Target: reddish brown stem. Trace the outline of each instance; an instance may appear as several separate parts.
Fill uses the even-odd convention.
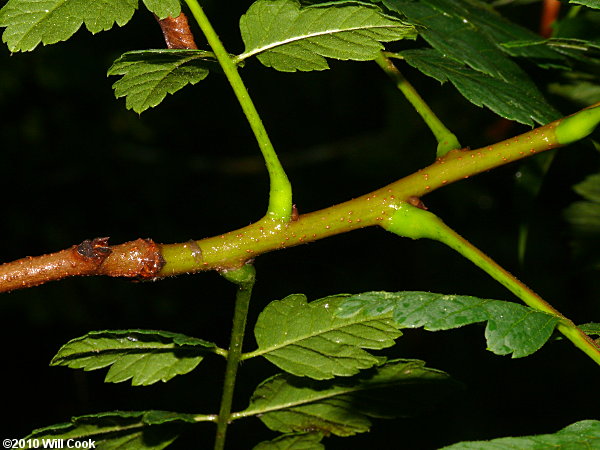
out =
[[[187,18],[183,12],[180,15],[174,18],[170,16],[164,19],[157,19],[163,33],[163,34],[168,49],[196,49],[198,48],[195,42],[194,37],[190,29]]]
[[[72,276],[99,275],[146,279],[154,278],[164,264],[159,246],[149,239],[141,239],[110,247],[108,245],[108,238],[97,238],[92,240],[86,240],[79,244],[58,252],[35,257],[28,257],[4,264],[0,268],[0,293],[22,288],[30,287]]]
[[[560,9],[561,3],[557,0],[544,0],[542,13],[540,21],[540,28],[539,33],[542,37],[547,38],[551,37],[553,29],[552,27],[553,23],[557,20]]]

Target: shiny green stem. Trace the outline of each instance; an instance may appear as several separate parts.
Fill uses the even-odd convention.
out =
[[[230,344],[228,353],[222,394],[219,414],[217,420],[217,428],[214,449],[221,450],[224,448],[226,436],[227,428],[231,420],[231,410],[235,386],[235,382],[242,352],[242,348],[251,295],[255,280],[255,268],[251,265],[246,265],[239,269],[221,273],[223,277],[237,285],[237,290]]]
[[[230,55],[225,48],[197,0],[185,0],[191,12],[204,34],[233,90],[254,134],[265,161],[270,179],[270,190],[267,217],[280,221],[286,222],[290,220],[292,212],[292,189],[288,178],[280,162],[260,117],[238,72],[238,68]]]
[[[394,82],[399,90],[400,90],[422,118],[433,133],[438,143],[437,148],[437,157],[442,157],[450,151],[462,148],[457,138],[440,120],[411,84],[396,67],[391,60],[381,53],[375,61]]]
[[[504,286],[530,307],[543,312],[554,315],[560,319],[557,329],[600,366],[600,348],[582,331],[575,324],[515,277],[484,253],[449,227],[438,217],[430,212],[404,202],[388,220],[381,224],[383,228],[398,235],[415,239],[425,238],[435,240],[443,243],[456,251],[479,267]]]

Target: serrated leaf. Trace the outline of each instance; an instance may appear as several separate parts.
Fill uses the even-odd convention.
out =
[[[429,405],[443,393],[457,385],[443,372],[425,367],[423,361],[413,360],[394,360],[383,366],[367,370],[354,377],[321,382],[280,374],[268,379],[258,386],[252,397],[248,409],[237,414],[241,417],[252,415],[258,415],[265,425],[275,431],[285,433],[313,431],[341,436],[347,436],[368,431],[371,424],[369,418],[390,418],[414,415]]]
[[[446,56],[468,65],[476,70],[510,83],[532,84],[523,71],[506,55],[532,57],[551,60],[562,60],[563,57],[549,48],[539,47],[519,48],[515,49],[502,47],[502,43],[509,41],[535,39],[534,33],[503,18],[484,3],[476,0],[421,0],[417,2],[409,0],[384,0],[384,5],[390,9],[406,16],[409,22],[419,27],[419,34],[433,47]]]
[[[570,0],[569,3],[578,4],[586,6],[595,9],[600,9],[600,0]]]
[[[138,6],[138,0],[9,0],[0,11],[0,27],[6,27],[3,36],[3,40],[12,52],[23,51],[31,51],[41,43],[45,45],[52,44],[69,39],[84,24],[89,31],[93,34],[111,29],[115,24],[122,26],[129,22]],[[180,14],[180,4],[178,0],[144,0],[144,3],[150,11],[163,18],[169,15],[176,16]]]
[[[464,97],[475,105],[487,107],[502,117],[533,126],[534,122],[547,123],[555,118],[555,113],[543,98],[537,89],[533,90],[529,87],[509,83],[474,70],[444,56],[434,49],[422,49],[418,50],[408,50],[400,53],[407,63],[429,76],[443,83],[449,81],[455,86]]]
[[[70,422],[50,426],[35,430],[25,438],[25,443],[29,439],[54,439],[71,440],[87,442],[92,441],[97,449],[109,450],[120,450],[145,449],[160,450],[171,444],[178,437],[182,425],[186,423],[195,423],[194,415],[162,411],[157,410],[128,412],[124,411],[116,411],[73,417]],[[170,419],[157,422],[155,418],[159,416]]]
[[[298,376],[306,376],[316,379],[328,379],[337,376],[351,376],[362,370],[381,363],[384,359],[372,355],[363,349],[382,349],[393,345],[395,339],[401,335],[390,319],[354,318],[347,319],[333,315],[344,296],[328,297],[309,303],[304,295],[295,294],[269,304],[260,315],[255,326],[255,336],[259,347],[255,353],[260,354],[285,371]]]
[[[108,75],[124,75],[121,79],[113,84],[116,98],[126,97],[126,107],[140,113],[149,108],[157,106],[168,94],[172,94],[189,84],[194,85],[208,76],[210,67],[217,67],[212,53],[199,50],[170,50],[164,49],[127,52],[114,62],[108,71]]]
[[[3,34],[3,40],[12,52],[32,50],[41,43],[46,45],[69,39],[83,24],[93,33],[110,29],[116,24],[123,26],[131,19],[137,7],[138,0],[98,0],[94,1],[84,0],[9,0],[0,12],[0,27],[7,27]]]
[[[253,450],[324,450],[325,446],[319,442],[323,439],[323,435],[319,433],[294,433],[280,436],[272,440],[262,442],[253,447]]]
[[[513,358],[528,356],[538,350],[550,337],[559,320],[556,316],[537,311],[531,308],[514,303],[495,300],[489,300],[468,296],[447,295],[425,292],[368,292],[345,298],[336,313],[342,317],[364,316],[369,317],[392,317],[399,328],[414,328],[421,327],[429,331],[447,330],[475,323],[487,321],[485,332],[488,350],[500,355],[512,354]]]
[[[400,20],[382,13],[380,9],[370,4],[358,2],[338,2],[334,4],[317,5],[302,7],[297,0],[257,0],[240,19],[240,28],[246,51],[237,58],[241,61],[255,55],[263,65],[285,72],[320,70],[324,70],[329,68],[326,58],[362,61],[375,59],[383,47],[382,43],[417,37],[413,27]]]
[[[93,331],[82,337],[74,339],[63,346],[52,360],[51,365],[62,366],[89,371],[111,366],[104,381],[117,383],[131,379],[132,385],[148,385],[160,381],[166,382],[177,375],[188,373],[198,365],[207,353],[217,347],[212,343],[180,334],[161,331],[135,330]]]
[[[442,449],[463,450],[471,449],[474,450],[483,450],[490,449],[497,450],[530,449],[534,450],[552,448],[564,450],[572,450],[597,448],[600,444],[600,421],[594,420],[584,420],[568,426],[553,434],[534,435],[530,436],[501,438],[488,441],[477,441],[463,442],[444,447]]]

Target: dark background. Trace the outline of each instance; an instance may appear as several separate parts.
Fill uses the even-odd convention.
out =
[[[112,244],[145,237],[166,243],[206,237],[246,225],[262,217],[267,205],[268,179],[252,134],[223,76],[214,73],[195,87],[188,87],[139,116],[114,97],[111,86],[118,78],[104,75],[114,59],[127,50],[164,47],[159,29],[151,15],[142,9],[127,27],[92,36],[84,29],[68,42],[13,55],[0,47],[0,188],[2,193],[0,261],[55,251],[94,237],[110,236]],[[0,301],[3,405],[2,438],[21,438],[36,428],[68,420],[72,416],[112,410],[160,409],[194,413],[217,412],[224,364],[221,358],[207,358],[193,373],[147,387],[102,383],[106,371],[85,372],[47,365],[61,345],[92,330],[141,328],[167,330],[199,337],[227,347],[235,288],[212,272],[149,283],[103,278],[72,279],[3,295]],[[294,186],[294,199],[301,212],[313,211],[376,189],[432,162],[436,142],[402,96],[374,63],[331,62],[332,70],[318,73],[277,73],[250,60],[242,74]],[[482,324],[448,332],[431,333],[410,329],[386,355],[424,359],[430,367],[445,370],[464,383],[466,389],[425,416],[392,421],[375,421],[371,433],[344,439],[326,439],[327,448],[434,448],[462,440],[553,432],[577,420],[597,418],[598,367],[566,341],[553,341],[529,358],[513,360],[486,352]],[[559,152],[536,202],[527,207],[533,217],[525,264],[517,260],[517,229],[523,218],[514,179],[520,165],[514,164],[437,191],[424,200],[430,208],[577,323],[600,320],[598,273],[572,254],[571,233],[562,211],[577,198],[570,186],[599,169],[598,152],[584,142]],[[383,290],[423,290],[513,300],[511,293],[440,243],[400,239],[379,229],[366,229],[265,256],[256,261],[258,275],[249,324],[269,301],[302,292],[313,300],[330,294]],[[470,104],[453,90],[406,68],[404,72],[461,142],[474,148],[497,140],[498,117]],[[231,52],[243,51],[236,22],[251,2],[207,2],[207,11]],[[255,386],[277,370],[265,361],[249,361],[241,367],[235,410],[244,409]],[[276,436],[254,418],[232,424],[228,437],[229,448],[251,448],[256,442]],[[175,448],[211,448],[214,430],[212,424],[201,424],[175,442]],[[507,11],[523,23],[536,27],[537,5]],[[566,115],[581,107],[549,97]],[[554,73],[532,72],[542,88]],[[506,137],[528,128],[514,124]],[[246,349],[255,348],[250,332]]]

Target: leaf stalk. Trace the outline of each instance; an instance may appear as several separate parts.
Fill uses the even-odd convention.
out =
[[[270,179],[270,185],[269,202],[267,212],[267,217],[278,221],[289,222],[292,212],[292,191],[291,184],[279,160],[258,112],[242,80],[236,64],[225,48],[199,3],[195,0],[186,0],[186,3],[205,36],[234,92],[255,136],[266,164]]]
[[[441,121],[412,85],[384,53],[380,53],[375,61],[382,69],[395,83],[398,89],[400,90],[422,118],[433,133],[438,143],[436,155],[438,158],[443,156],[452,150],[463,148],[457,138]]]
[[[561,321],[557,329],[600,366],[600,348],[570,320],[509,272],[471,243],[448,226],[438,217],[434,214],[404,202],[398,209],[386,222],[382,223],[383,228],[398,235],[415,239],[426,238],[438,241],[448,246],[472,262],[505,287],[532,308],[558,317]]]

